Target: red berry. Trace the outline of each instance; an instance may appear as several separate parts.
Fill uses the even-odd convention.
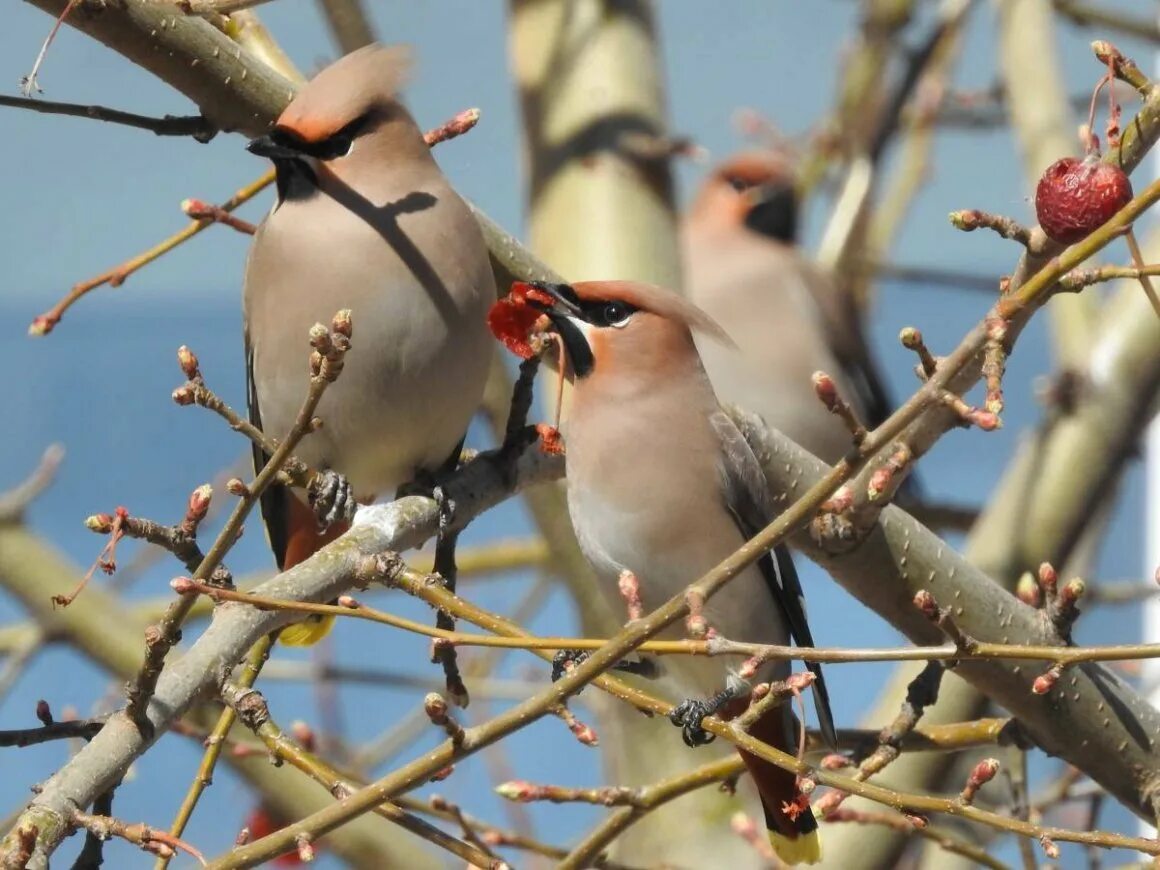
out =
[[[536,325],[543,312],[527,305],[529,300],[550,306],[553,301],[550,295],[535,287],[522,282],[515,282],[507,296],[502,298],[493,304],[487,315],[488,325],[494,336],[498,339],[512,352],[526,360],[536,354],[528,342],[528,335]]]
[[[260,805],[251,812],[245,823],[245,827],[249,829],[250,841],[258,840],[283,828],[285,824],[277,819],[270,811],[263,806]],[[273,865],[283,867],[296,867],[303,863],[298,854],[297,848],[283,854],[272,860]]]
[[[1059,159],[1045,171],[1038,184],[1036,194],[1036,212],[1038,221],[1049,238],[1061,244],[1072,244],[1084,238],[1105,223],[1133,197],[1131,182],[1119,167],[1100,161],[1094,154],[1082,159],[1070,157]]]

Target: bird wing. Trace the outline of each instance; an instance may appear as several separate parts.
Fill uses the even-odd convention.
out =
[[[746,540],[752,538],[778,514],[764,474],[750,446],[730,417],[720,408],[711,415],[710,421],[720,443],[722,485],[724,502]],[[814,643],[806,616],[804,594],[790,553],[784,545],[779,545],[764,555],[757,563],[773,596],[785,617],[792,638],[800,647],[813,647]],[[815,676],[814,690],[820,726],[824,739],[832,746],[836,745],[836,734],[830,701],[820,664],[812,661],[806,665]]]
[[[284,486],[273,482],[265,488],[260,498],[260,508],[267,537],[279,570],[282,570],[288,545],[287,512],[286,499],[289,497]],[[249,420],[257,429],[262,429],[261,417],[254,373],[254,353],[247,326],[244,326],[244,337],[247,403]],[[271,457],[256,443],[251,445],[255,473],[261,470]]]

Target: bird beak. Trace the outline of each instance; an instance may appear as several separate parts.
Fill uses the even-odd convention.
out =
[[[553,284],[545,282],[528,282],[530,287],[541,293],[528,295],[528,305],[545,313],[551,322],[552,329],[560,338],[575,378],[584,378],[594,369],[594,356],[587,337],[590,325],[583,319],[578,297],[573,289],[565,284]],[[544,293],[551,301],[543,300]]]
[[[247,144],[246,148],[250,153],[273,160],[285,160],[302,159],[303,153],[279,141],[272,134],[253,139]]]
[[[568,285],[543,282],[526,282],[529,287],[540,293],[528,295],[528,303],[533,307],[547,314],[554,324],[558,319],[571,318],[578,318],[581,312],[575,293]],[[550,297],[550,301],[545,301],[544,296]]]

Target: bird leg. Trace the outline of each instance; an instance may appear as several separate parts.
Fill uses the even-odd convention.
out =
[[[457,568],[455,555],[458,533],[452,526],[454,503],[440,486],[435,486],[431,492],[439,508],[439,530],[437,534],[433,568],[447,590],[454,595],[457,582]],[[468,706],[470,697],[458,665],[456,649],[452,644],[434,644],[432,661],[440,663],[444,672],[447,691],[457,705],[464,709]],[[441,608],[436,615],[436,627],[448,631],[455,630],[455,619]]]
[[[682,736],[686,746],[693,747],[706,745],[714,741],[717,737],[701,728],[704,718],[715,714],[730,702],[749,693],[750,687],[746,681],[731,673],[725,688],[711,697],[704,700],[689,698],[678,703],[669,714],[669,719],[674,725],[682,728]]]
[[[551,682],[556,682],[562,677],[573,667],[580,665],[590,657],[591,652],[586,650],[570,649],[557,651],[552,660]],[[656,679],[660,674],[660,670],[653,659],[642,657],[636,660],[624,659],[613,665],[611,669],[647,679]]]
[[[331,469],[327,469],[316,474],[308,488],[308,496],[311,507],[321,528],[325,530],[337,522],[349,522],[353,517],[358,506],[351,485],[346,477]]]

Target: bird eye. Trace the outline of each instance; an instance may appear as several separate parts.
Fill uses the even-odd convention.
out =
[[[632,314],[632,308],[624,303],[614,301],[606,304],[603,309],[603,319],[607,325],[619,328],[626,326]]]

